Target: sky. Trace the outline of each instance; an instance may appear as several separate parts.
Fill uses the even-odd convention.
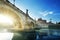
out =
[[[50,21],[51,18],[53,23],[58,22],[60,22],[60,0],[15,0],[15,5],[24,12],[26,13],[26,9],[30,10],[29,11],[29,16],[33,18],[34,19],[36,19],[41,18],[45,20]],[[8,0],[13,4],[14,4],[14,1],[12,0]]]

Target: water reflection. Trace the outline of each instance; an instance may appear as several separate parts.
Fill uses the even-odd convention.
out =
[[[0,33],[0,40],[12,40],[13,36],[13,33],[6,32],[4,33]]]
[[[36,35],[35,31],[22,31],[24,32],[19,32],[16,34],[14,34],[14,36],[12,40],[36,40]],[[18,34],[20,35],[17,35]]]
[[[55,35],[50,36],[46,35],[45,37],[45,34],[41,35],[41,33],[35,31],[31,31],[25,32],[27,31],[13,33],[9,32],[8,33],[6,29],[3,30],[6,32],[0,32],[0,40],[59,40],[60,38],[60,36],[56,36],[57,33],[53,34]]]
[[[40,36],[38,32],[36,34],[36,40],[40,40]]]
[[[14,33],[8,32],[8,30],[6,29],[2,29],[1,27],[0,32],[0,40],[12,40]]]

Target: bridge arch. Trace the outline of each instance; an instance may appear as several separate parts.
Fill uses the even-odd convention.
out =
[[[22,22],[23,24],[21,17],[20,13],[19,15],[18,12],[13,9],[11,9],[13,8],[5,4],[0,4],[0,15],[3,15],[5,17],[6,17],[6,16],[11,18],[13,23],[12,25],[8,24],[8,26],[6,23],[4,28],[6,28],[14,30],[23,30],[23,26]],[[6,19],[6,18],[2,18],[6,20],[3,21],[9,21],[7,20]],[[1,23],[0,24],[2,27]],[[3,23],[3,25],[4,25],[4,24]]]

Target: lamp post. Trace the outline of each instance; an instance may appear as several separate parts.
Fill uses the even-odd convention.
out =
[[[13,0],[13,4],[15,5],[15,0]]]

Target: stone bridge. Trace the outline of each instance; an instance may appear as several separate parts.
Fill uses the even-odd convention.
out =
[[[0,31],[1,29],[5,29],[18,30],[22,30],[33,29],[35,24],[35,20],[32,19],[28,14],[28,9],[26,9],[26,13],[25,13],[14,5],[14,4],[11,3],[7,0],[0,0]]]

